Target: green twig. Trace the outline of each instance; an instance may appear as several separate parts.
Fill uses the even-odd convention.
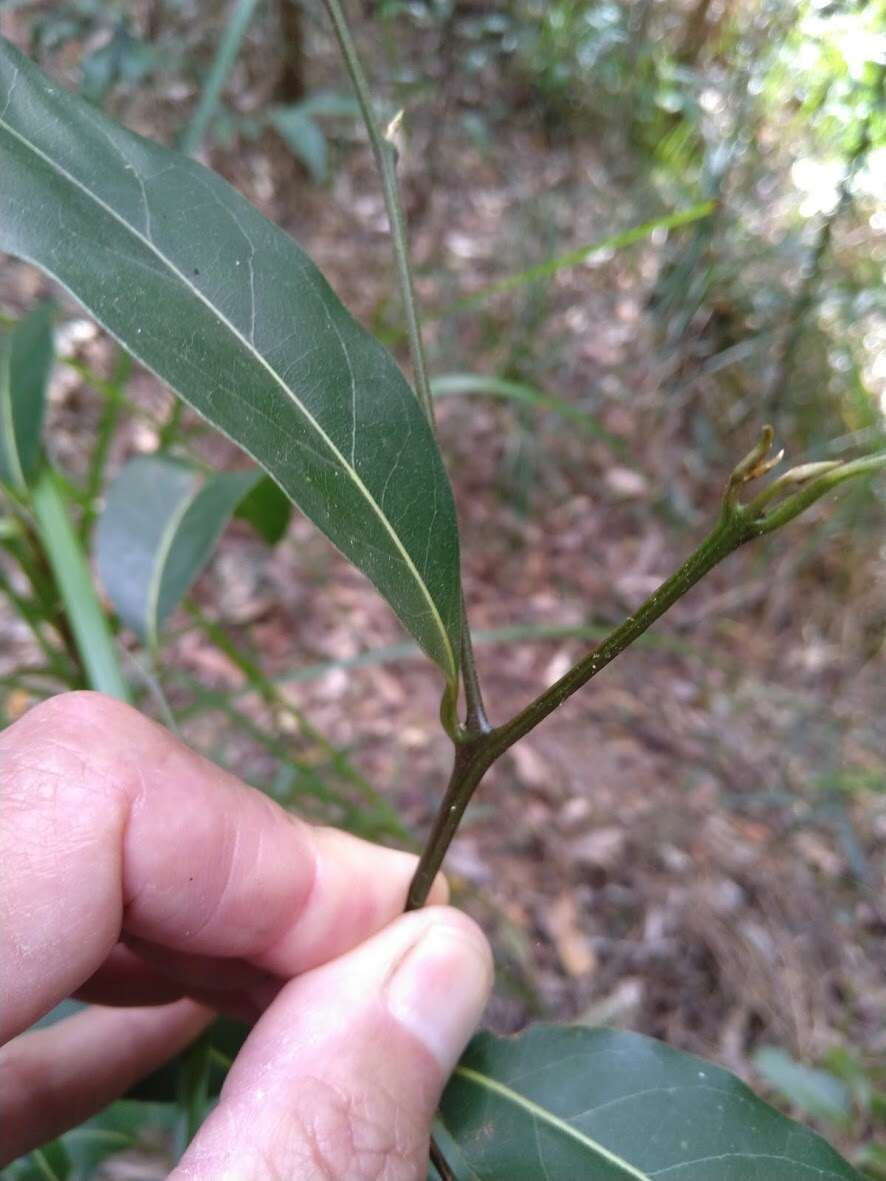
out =
[[[772,429],[766,426],[756,447],[736,466],[726,486],[719,521],[690,557],[631,615],[553,685],[507,723],[457,748],[450,781],[409,891],[407,907],[412,910],[423,905],[472,794],[491,765],[634,642],[677,601],[723,559],[751,539],[772,532],[793,519],[822,496],[845,480],[886,467],[886,452],[845,463],[804,465],[781,476],[747,505],[739,503],[739,493],[745,484],[768,472],[774,461],[767,458],[772,442]]]

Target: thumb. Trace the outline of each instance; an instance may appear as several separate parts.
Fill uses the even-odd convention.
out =
[[[307,1181],[425,1181],[431,1121],[446,1080],[480,1018],[492,984],[492,960],[486,939],[470,918],[452,908],[434,907],[404,915],[357,949],[290,982],[277,996],[248,1038],[228,1076],[219,1101],[169,1181],[276,1181],[285,1176]]]

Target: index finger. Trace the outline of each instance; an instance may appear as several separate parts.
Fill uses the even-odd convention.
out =
[[[41,704],[0,735],[0,996],[0,1043],[15,1035],[93,976],[123,933],[193,954],[244,959],[285,978],[325,962],[363,941],[401,912],[415,859],[330,829],[313,828],[198,755],[130,707],[93,693],[70,693]],[[434,900],[445,901],[445,887],[440,884]]]

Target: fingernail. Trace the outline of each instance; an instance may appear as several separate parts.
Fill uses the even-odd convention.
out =
[[[467,925],[440,921],[430,926],[408,952],[387,984],[387,1004],[392,1015],[422,1041],[439,1062],[447,1075],[451,1072],[480,1020],[491,990],[492,976],[491,956],[488,947],[480,934]]]

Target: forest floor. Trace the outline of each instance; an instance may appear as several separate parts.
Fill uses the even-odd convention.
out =
[[[485,781],[446,862],[460,902],[487,927],[500,964],[499,985],[487,1019],[498,1030],[516,1030],[532,1018],[617,1023],[717,1060],[750,1079],[752,1050],[770,1042],[812,1062],[834,1044],[884,1054],[886,929],[883,890],[886,796],[862,786],[882,774],[886,749],[883,657],[870,633],[884,595],[875,563],[848,569],[830,504],[792,528],[735,555],[678,604],[653,632],[509,754]],[[733,454],[713,430],[702,455],[694,419],[704,414],[704,391],[693,379],[681,386],[672,356],[663,349],[652,303],[663,243],[658,238],[562,272],[543,289],[497,297],[475,312],[428,321],[429,350],[435,372],[508,373],[588,411],[605,435],[583,432],[567,419],[479,397],[452,397],[438,402],[439,434],[460,507],[465,588],[492,720],[501,721],[568,668],[592,641],[568,632],[603,630],[630,612],[686,555],[713,519],[722,479],[754,438],[751,423]],[[239,523],[229,530],[194,596],[201,609],[260,654],[263,669],[396,807],[417,839],[426,831],[448,773],[449,749],[437,723],[439,677],[418,655],[350,668],[349,660],[404,640],[387,606],[302,518],[296,517],[284,542],[270,551]],[[443,89],[411,115],[401,163],[422,301],[432,309],[530,263],[642,221],[648,214],[636,180],[590,138],[551,141],[519,110],[475,143],[453,112],[475,111],[479,95]],[[352,312],[388,337],[398,319],[383,206],[369,153],[357,134],[335,146],[331,183],[318,189],[270,131],[252,144],[208,150],[207,159],[304,245]],[[161,679],[174,710],[194,701],[184,673],[211,690],[234,692],[243,684],[237,668],[181,614],[173,622]],[[48,438],[57,461],[76,474],[102,403],[71,369],[57,368]],[[220,710],[202,709],[181,722],[184,737],[259,785],[271,782],[278,763]],[[112,348],[70,304],[64,304],[64,349],[108,373]],[[167,141],[178,115],[174,98],[130,97],[122,112],[130,123]],[[8,264],[0,288],[3,312],[23,310],[46,285],[24,266]],[[114,462],[157,445],[155,428],[133,416],[114,441]],[[26,637],[8,615],[0,615],[0,662],[8,668],[28,657]],[[169,397],[151,376],[137,371],[128,389],[134,403],[163,415]],[[241,107],[261,98],[260,48],[235,77]],[[562,628],[554,638],[494,640],[494,628]],[[215,463],[236,464],[235,450],[214,436],[194,444]],[[270,730],[279,718],[247,692],[236,706]]]

